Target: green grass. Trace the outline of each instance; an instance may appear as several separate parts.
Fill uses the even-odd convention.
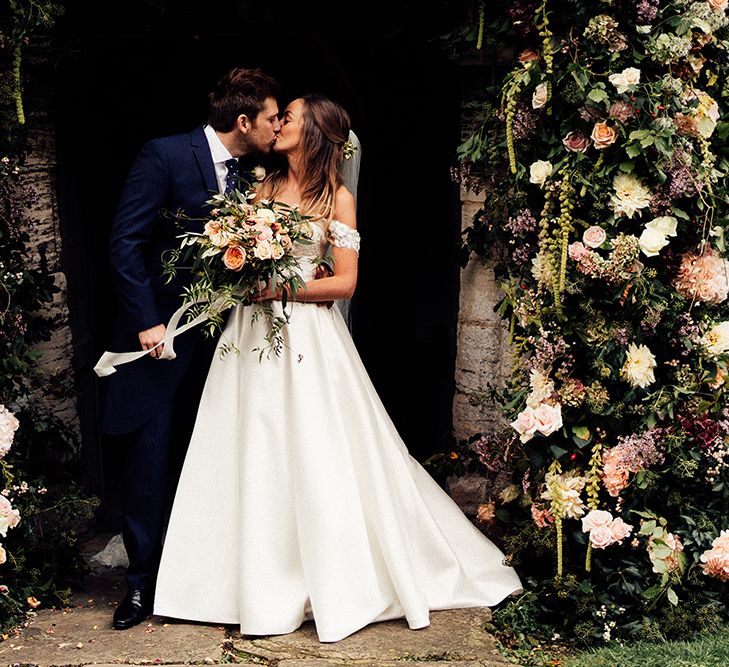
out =
[[[580,654],[566,661],[565,667],[727,667],[729,663],[729,629],[688,642],[642,643],[600,649],[594,652]]]

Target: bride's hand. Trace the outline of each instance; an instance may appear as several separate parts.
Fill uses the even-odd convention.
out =
[[[282,296],[282,292],[281,288],[273,289],[270,284],[263,289],[258,292],[252,299],[254,303],[262,301],[273,300],[280,300]]]

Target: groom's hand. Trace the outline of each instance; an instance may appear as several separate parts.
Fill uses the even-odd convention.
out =
[[[139,332],[138,336],[142,349],[148,350],[164,340],[166,329],[165,324],[159,324],[149,329]],[[165,345],[161,345],[149,353],[151,357],[159,358],[163,351]]]

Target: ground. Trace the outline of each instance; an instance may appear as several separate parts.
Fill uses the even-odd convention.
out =
[[[307,623],[295,633],[283,636],[250,638],[241,636],[235,627],[188,623],[154,616],[144,623],[127,631],[116,631],[111,628],[112,611],[124,593],[123,568],[94,565],[93,571],[73,594],[72,606],[66,609],[39,609],[28,625],[0,644],[0,664],[22,667],[109,667],[122,664],[162,664],[170,666],[238,663],[293,667],[369,666],[440,665],[445,661],[452,667],[503,667],[507,663],[499,655],[493,638],[483,629],[490,617],[489,609],[450,610],[432,613],[430,627],[412,632],[402,620],[371,625],[340,642],[329,644],[318,643],[313,623]]]

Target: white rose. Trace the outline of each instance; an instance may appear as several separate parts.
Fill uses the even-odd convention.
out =
[[[258,164],[253,170],[253,175],[256,181],[262,181],[266,176],[266,171],[264,167]]]
[[[641,70],[637,68],[630,67],[625,69],[624,69],[622,73],[628,85],[634,86],[638,84],[640,81]]]
[[[266,240],[258,243],[254,251],[254,256],[261,260],[266,260],[271,258],[273,253],[273,249],[271,243]]]
[[[273,224],[276,220],[276,214],[271,209],[265,208],[260,208],[254,213],[253,217],[258,223],[267,224]]]
[[[646,228],[654,230],[666,236],[677,237],[677,219],[672,216],[662,216],[655,219],[645,225]]]
[[[609,81],[616,88],[618,93],[621,94],[625,93],[639,83],[640,79],[640,70],[636,68],[626,68],[620,73],[613,74],[608,77]]]
[[[540,83],[535,89],[532,98],[532,108],[537,109],[544,107],[548,100],[548,89],[546,83]]]
[[[530,165],[530,182],[538,185],[542,187],[547,179],[551,176],[553,169],[552,164],[547,161],[539,160]]]
[[[669,242],[666,236],[660,232],[652,228],[646,227],[641,235],[639,239],[641,251],[648,257],[657,256],[660,250],[669,244]]]
[[[616,88],[618,93],[623,93],[627,91],[628,85],[624,75],[621,73],[617,73],[609,76],[608,78],[610,82]]]

